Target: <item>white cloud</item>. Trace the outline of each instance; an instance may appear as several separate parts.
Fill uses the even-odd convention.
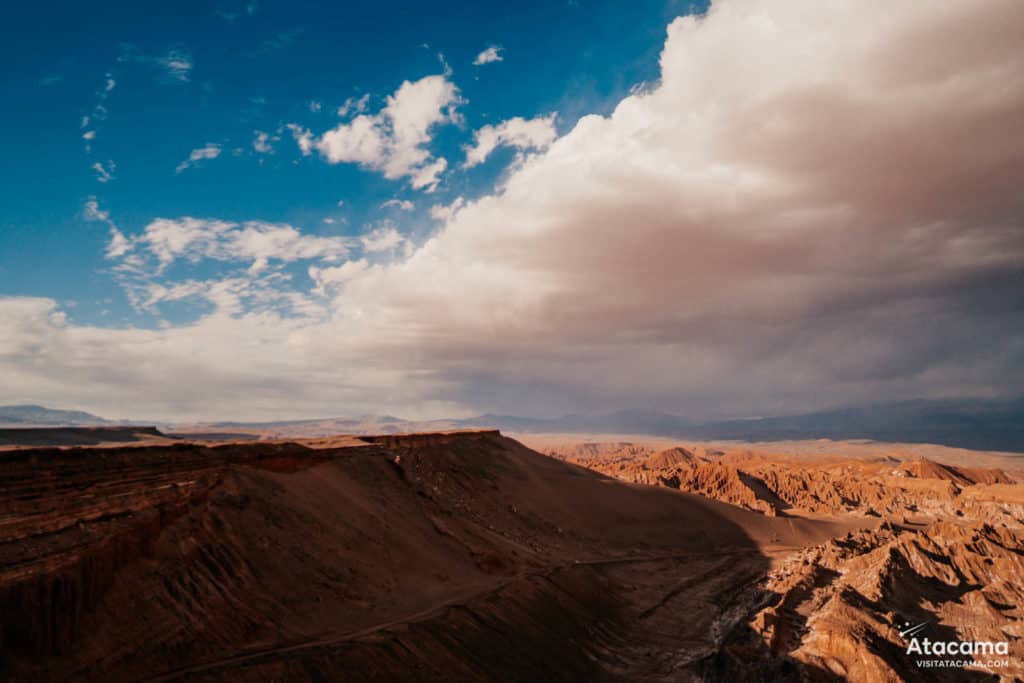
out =
[[[116,259],[125,256],[131,249],[131,243],[118,228],[111,218],[109,211],[102,209],[95,197],[90,197],[86,202],[83,208],[83,216],[87,221],[104,223],[108,226],[110,235],[105,254],[108,259]]]
[[[267,132],[259,131],[254,131],[255,136],[252,145],[255,151],[260,154],[267,154],[273,152],[273,147],[270,141],[270,137]]]
[[[309,110],[313,113],[319,113],[322,109],[322,103],[315,100],[311,100],[308,105]]]
[[[368,262],[365,258],[354,261],[349,261],[339,266],[325,267],[311,266],[308,270],[308,275],[315,282],[314,293],[320,296],[325,296],[335,291],[342,285],[370,267]]]
[[[108,161],[106,165],[100,162],[93,163],[92,168],[96,175],[96,180],[101,183],[106,183],[114,179],[114,172],[116,167],[113,161]]]
[[[101,209],[95,197],[91,197],[85,204],[83,210],[83,215],[86,220],[91,221],[96,221],[105,222],[109,220],[110,216],[108,211]]]
[[[442,69],[443,74],[447,77],[450,77],[454,72],[446,58],[443,52],[438,52],[437,56]]]
[[[394,250],[405,242],[404,238],[393,225],[386,222],[360,238],[364,251],[369,252],[385,252]]]
[[[501,53],[505,50],[501,47],[497,46],[490,46],[477,55],[473,62],[473,64],[477,66],[503,61],[504,57]]]
[[[521,150],[542,150],[547,148],[553,143],[557,136],[555,125],[556,113],[528,120],[519,117],[515,117],[495,125],[486,125],[474,133],[474,144],[465,146],[466,159],[462,167],[469,168],[484,162],[491,153],[499,146],[509,146]]]
[[[176,168],[176,173],[180,173],[188,168],[196,166],[199,161],[216,159],[222,152],[221,145],[209,143],[203,147],[192,150],[186,160],[181,162]]]
[[[446,222],[452,218],[465,204],[465,199],[460,196],[448,205],[439,204],[431,206],[430,213],[431,217],[435,220]]]
[[[370,97],[370,93],[366,93],[360,97],[350,97],[346,99],[342,106],[338,108],[337,113],[338,117],[344,117],[365,112],[368,108]]]
[[[109,71],[104,76],[103,85],[95,91],[93,108],[90,114],[82,116],[79,127],[83,130],[82,137],[84,141],[83,148],[87,155],[92,155],[92,142],[98,134],[97,127],[107,118],[108,112],[105,104],[117,84]],[[98,182],[105,183],[113,179],[114,163],[109,161],[105,167],[102,163],[96,162],[91,165],[96,174]]]
[[[313,135],[311,131],[295,123],[289,123],[286,127],[290,130],[303,156],[307,156],[311,154],[314,144]]]
[[[106,258],[111,260],[120,258],[126,255],[132,249],[131,242],[115,227],[111,225],[110,238],[105,253]]]
[[[284,418],[319,414],[326,403],[339,411],[446,414],[493,410],[534,413],[644,406],[693,416],[779,413],[834,404],[918,396],[1008,395],[1024,384],[1024,297],[1019,278],[1024,248],[1019,178],[1024,177],[1024,136],[1018,135],[1024,109],[1024,50],[1015,21],[1017,0],[889,4],[885,13],[866,3],[715,1],[704,17],[674,20],[662,51],[660,84],[624,98],[609,116],[586,116],[546,150],[525,158],[496,191],[452,210],[445,224],[411,256],[386,263],[313,264],[308,292],[276,289],[323,298],[321,316],[256,307],[230,283],[206,287],[233,315],[212,314],[168,330],[110,329],[70,324],[47,299],[0,299],[0,366],[7,394],[58,404],[74,403],[114,415],[163,415],[186,418]],[[208,247],[175,247],[175,260]],[[293,311],[317,311],[301,298]]]
[[[352,162],[364,165],[379,166],[384,160],[386,146],[385,133],[380,130],[376,117],[360,115],[349,124],[344,124],[333,130],[329,131],[315,144],[330,163]]]
[[[427,164],[413,169],[410,178],[410,184],[413,189],[423,189],[428,193],[433,192],[439,183],[441,175],[447,167],[447,161],[443,158],[439,158]]]
[[[305,261],[317,264],[333,264],[342,261],[348,253],[349,238],[308,235],[289,225],[250,221],[242,223],[189,217],[153,220],[140,235],[126,237],[117,230],[107,214],[92,199],[82,211],[88,220],[104,220],[112,227],[106,255],[117,262],[113,270],[132,305],[141,310],[155,311],[162,303],[200,299],[212,305],[217,315],[236,316],[261,311],[285,312],[291,315],[322,316],[323,308],[292,286],[290,274],[282,268],[286,264]],[[201,263],[212,260],[225,264],[218,275],[210,278],[208,268],[200,269]],[[169,279],[167,273],[171,264],[177,264],[174,279]],[[205,273],[205,277],[181,277],[186,272]]]
[[[959,3],[939,16],[920,6],[903,5],[882,17],[864,7],[814,3],[715,3],[705,19],[687,18],[672,23],[662,57],[662,84],[624,99],[609,117],[591,116],[513,172],[498,193],[457,209],[442,230],[405,262],[369,270],[348,282],[336,306],[382,334],[440,339],[425,367],[448,367],[466,396],[481,397],[501,385],[514,405],[555,401],[593,407],[616,407],[588,397],[602,395],[700,415],[713,403],[733,412],[802,409],[832,401],[1008,389],[1003,361],[987,364],[985,358],[1021,357],[1020,323],[1000,314],[967,314],[968,302],[1024,260],[1024,234],[1012,178],[1024,171],[1024,138],[1011,133],[1024,108],[1024,85],[1009,76],[1024,66],[1024,49],[1004,26],[1012,4]],[[944,329],[952,336],[939,343],[928,329]],[[444,364],[451,355],[463,360],[457,369]],[[966,44],[948,37],[972,35]]]
[[[395,198],[382,202],[381,208],[396,208],[400,210],[409,212],[415,209],[414,203],[409,200],[402,200]]]
[[[213,415],[242,414],[277,420],[282,414],[309,415],[328,401],[340,408],[350,406],[382,411],[390,407],[409,412],[419,403],[419,411],[452,413],[442,400],[422,403],[411,398],[429,391],[430,382],[413,377],[399,384],[401,373],[372,363],[336,366],[328,375],[308,361],[311,353],[338,363],[343,359],[331,353],[308,317],[269,313],[234,317],[214,313],[189,326],[155,330],[134,328],[110,329],[69,324],[51,299],[0,299],[0,353],[7,394],[59,406],[78,394],[82,404],[106,415],[169,415],[184,419],[207,420]],[[369,403],[365,386],[395,385],[390,401]],[[290,396],[290,408],[271,405],[278,396]]]
[[[382,172],[385,177],[393,180],[407,177],[414,189],[434,191],[447,164],[444,158],[434,159],[427,148],[433,127],[458,120],[456,109],[461,102],[457,88],[443,75],[433,75],[414,82],[405,81],[395,93],[388,97],[384,108],[374,115],[362,114],[326,132],[312,143],[328,163],[351,163]]]
[[[309,259],[340,260],[348,251],[345,238],[305,235],[293,226],[252,221],[239,224],[226,221],[186,217],[179,219],[157,219],[148,224],[142,235],[134,239],[134,244],[149,251],[158,261],[161,269],[180,257],[195,262],[204,259],[227,261],[240,261],[263,264],[271,260],[286,262]]]

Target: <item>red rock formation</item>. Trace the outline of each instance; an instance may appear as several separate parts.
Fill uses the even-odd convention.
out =
[[[942,670],[922,668],[915,662],[922,657],[907,654],[908,640],[899,633],[908,624],[925,623],[920,636],[933,640],[1011,642],[1015,649],[1024,630],[1024,571],[1020,558],[1024,541],[1022,532],[980,523],[967,526],[945,521],[920,531],[891,528],[857,534],[804,551],[773,572],[767,586],[776,597],[750,621],[750,631],[736,633],[737,640],[762,640],[763,649],[747,648],[747,666],[788,658],[851,680],[891,680],[896,681],[965,680],[991,673],[1011,681],[1024,675],[1024,664],[1019,656],[978,658],[1005,660],[1005,666]]]

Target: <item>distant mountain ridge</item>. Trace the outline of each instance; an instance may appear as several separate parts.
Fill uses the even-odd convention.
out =
[[[1024,452],[1024,398],[1005,400],[911,400],[786,416],[699,422],[675,415],[653,412],[623,411],[600,416],[569,415],[549,419],[489,414],[468,418],[425,421],[406,420],[388,415],[257,422],[220,421],[187,426],[190,433],[199,429],[267,431],[289,437],[318,436],[340,433],[389,433],[476,428],[496,428],[506,432],[533,433],[577,433],[643,435],[699,440],[768,441],[822,439],[845,440],[854,439],[914,443],[929,443],[980,450]],[[82,411],[55,410],[39,406],[0,406],[0,424],[65,426],[114,424],[113,422]],[[162,424],[163,428],[177,431],[181,425]]]
[[[1005,400],[911,400],[786,416],[729,420],[697,423],[685,418],[662,414],[618,413],[607,418],[570,416],[552,420],[531,420],[498,416],[484,416],[458,421],[461,426],[492,426],[509,431],[536,432],[597,432],[647,435],[700,440],[769,441],[819,439],[847,440],[852,439],[915,443],[931,443],[978,450],[1024,452],[1024,398]]]
[[[112,424],[110,421],[84,411],[53,409],[38,405],[25,404],[0,406],[0,424],[17,425],[64,426],[97,425]]]
[[[1024,397],[1006,400],[913,400],[878,404],[797,415],[707,423],[682,430],[692,438],[750,441],[772,441],[806,439],[868,439],[878,441],[930,443],[980,450],[1024,452]]]
[[[682,430],[696,426],[693,421],[683,417],[655,412],[619,411],[611,414],[596,416],[568,415],[553,419],[531,418],[489,414],[453,421],[461,427],[477,427],[494,426],[507,431],[564,433],[587,432],[659,435],[674,436]]]

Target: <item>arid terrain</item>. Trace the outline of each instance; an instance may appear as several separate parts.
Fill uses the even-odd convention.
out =
[[[987,669],[1005,680],[1020,680],[1024,675],[1020,651],[1024,628],[1024,463],[1012,454],[976,453],[941,446],[826,441],[765,444],[707,443],[681,444],[662,439],[623,440],[598,436],[581,442],[565,435],[531,436],[527,442],[552,456],[626,481],[694,493],[777,519],[877,520],[877,527],[860,529],[792,554],[776,554],[764,587],[773,596],[728,638],[724,648],[746,668],[785,676],[792,668],[866,681],[986,679],[985,668],[939,670],[918,668],[900,632],[905,625],[924,623],[933,640],[1009,642],[1005,665]]]
[[[0,458],[0,601],[3,680],[662,680],[988,680],[983,671],[916,669],[897,634],[906,621],[931,623],[936,636],[1012,641],[1005,681],[1024,675],[1016,647],[1024,631],[1021,608],[1024,589],[1024,486],[1010,456],[984,456],[1004,467],[958,467],[888,454],[794,452],[793,457],[725,446],[531,437],[542,454],[493,430],[229,443],[173,439],[151,429],[58,430],[49,438],[63,447],[39,446],[48,437],[10,435]]]

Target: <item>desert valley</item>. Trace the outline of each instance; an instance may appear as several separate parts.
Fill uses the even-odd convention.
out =
[[[849,681],[1016,680],[1024,675],[1019,652],[1024,626],[1024,469],[1011,454],[970,453],[977,466],[964,467],[962,449],[867,442],[673,443],[670,439],[524,434],[517,441],[494,430],[235,441],[196,440],[131,426],[6,430],[0,458],[0,593],[3,680],[456,680]],[[902,630],[919,623],[932,640],[1009,642],[1009,655],[975,656],[982,667],[924,669],[915,660],[958,657],[909,655]]]

